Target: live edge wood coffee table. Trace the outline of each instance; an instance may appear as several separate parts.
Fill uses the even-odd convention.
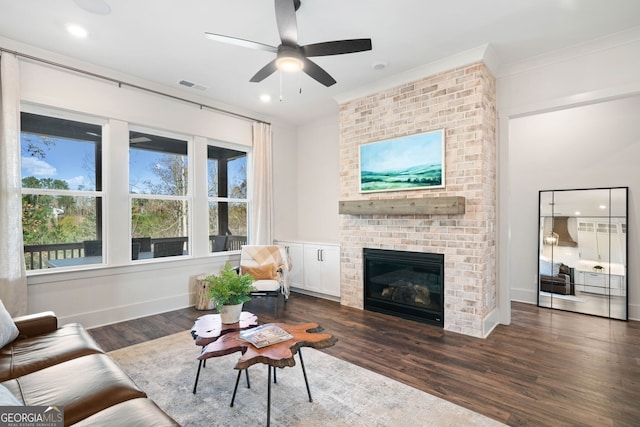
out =
[[[338,340],[330,334],[322,333],[323,329],[318,325],[314,323],[298,324],[272,323],[292,335],[291,339],[264,347],[259,348],[239,338],[240,331],[234,331],[223,335],[215,341],[208,344],[197,359],[204,360],[208,358],[227,355],[239,351],[243,353],[235,367],[238,373],[230,407],[233,406],[240,377],[242,371],[257,363],[266,364],[268,369],[267,412],[267,426],[270,425],[271,379],[271,374],[273,369],[275,383],[275,368],[295,367],[294,354],[298,354],[310,402],[312,402],[311,394],[301,352],[301,347],[308,347],[319,349],[333,346]]]

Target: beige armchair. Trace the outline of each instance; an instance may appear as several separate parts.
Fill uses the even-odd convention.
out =
[[[240,269],[240,274],[249,274],[253,276],[255,280],[254,285],[257,290],[251,294],[258,297],[263,296],[276,297],[274,305],[274,314],[277,314],[278,297],[282,294],[286,305],[289,295],[289,285],[288,274],[291,268],[290,260],[285,247],[272,245],[244,245],[241,250]]]

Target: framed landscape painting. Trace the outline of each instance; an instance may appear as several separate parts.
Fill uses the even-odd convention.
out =
[[[360,145],[360,192],[394,191],[444,187],[445,166],[444,157],[444,129],[366,144]]]

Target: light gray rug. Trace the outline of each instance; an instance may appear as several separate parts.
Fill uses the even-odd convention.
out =
[[[503,426],[503,424],[434,396],[313,349],[305,347],[302,351],[313,400],[309,403],[302,372],[297,354],[295,367],[277,370],[277,383],[272,385],[271,426],[350,426],[456,426]],[[247,389],[243,373],[233,409],[229,406],[237,373],[233,368],[240,353],[208,359],[206,368],[202,369],[196,395],[192,394],[198,363],[199,350],[188,331],[114,351],[109,353],[129,374],[138,385],[162,408],[185,427],[198,426],[240,426],[245,427],[266,425],[267,365],[254,365],[249,369],[251,388]]]

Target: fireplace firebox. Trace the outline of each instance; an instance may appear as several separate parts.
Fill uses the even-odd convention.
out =
[[[388,250],[364,248],[363,255],[364,275],[364,309],[374,311],[444,327],[444,254],[439,254]]]

